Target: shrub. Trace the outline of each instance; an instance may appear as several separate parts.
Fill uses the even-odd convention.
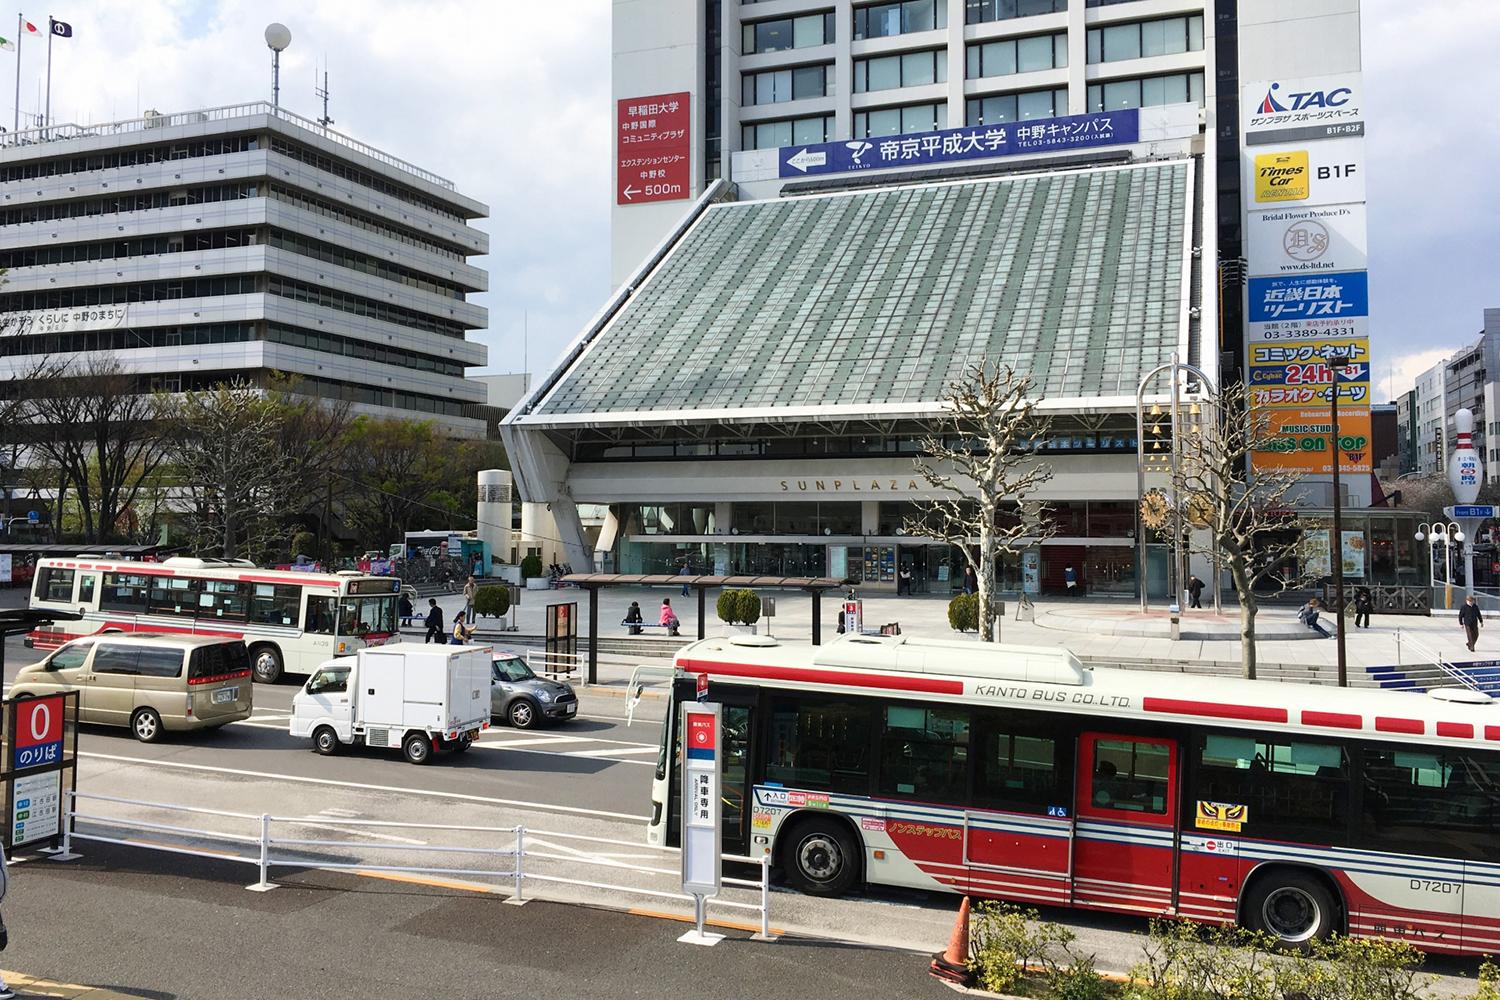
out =
[[[948,608],[948,618],[950,625],[954,630],[962,632],[971,631],[978,631],[978,600],[977,595],[969,594],[960,594],[955,596],[950,600]]]
[[[724,589],[719,595],[716,601],[716,612],[719,619],[724,622],[731,624],[737,622],[738,609],[737,590],[731,589]]]
[[[509,588],[503,585],[491,585],[478,588],[475,595],[475,610],[479,615],[493,617],[503,617],[508,611],[511,604]]]
[[[1057,958],[1075,938],[1071,931],[1059,925],[1041,922],[1038,911],[998,903],[982,902],[975,907],[971,930],[971,952],[967,967],[975,974],[980,986],[994,992],[1005,993],[1014,988],[1028,969],[1045,969],[1052,973],[1058,970]],[[1083,1000],[1086,994],[1073,994],[1071,1000]]]
[[[759,620],[762,605],[759,595],[749,589],[727,589],[721,592],[716,602],[716,612],[719,619],[729,624],[753,624]]]
[[[739,590],[737,604],[738,608],[737,612],[739,621],[747,625],[753,625],[758,621],[761,615],[762,602],[759,596],[755,591],[748,589]]]
[[[315,556],[318,542],[314,533],[307,531],[299,531],[292,536],[291,553],[293,558],[299,555]]]
[[[541,558],[533,553],[523,558],[520,564],[520,570],[523,583],[527,578],[541,576],[543,568]]]
[[[1496,966],[1492,961],[1486,960],[1480,965],[1478,973],[1478,987],[1473,1000],[1500,1000],[1500,966]]]
[[[1425,956],[1407,943],[1374,939],[1335,937],[1325,942],[1315,942],[1307,952],[1295,956],[1276,972],[1277,996],[1315,1000],[1421,1000],[1432,997],[1431,979],[1418,973]]]
[[[1070,964],[1049,969],[1048,984],[1058,1000],[1107,1000],[1117,995],[1116,989],[1098,973],[1094,956],[1082,956],[1070,953]]]

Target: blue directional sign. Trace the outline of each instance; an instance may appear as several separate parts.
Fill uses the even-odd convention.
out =
[[[1497,512],[1497,507],[1493,505],[1457,505],[1448,509],[1449,516],[1456,518],[1493,518],[1500,516]]]
[[[994,124],[892,136],[785,147],[779,150],[779,176],[784,178],[873,169],[922,166],[948,162],[1026,154],[1070,151],[1095,147],[1135,143],[1139,136],[1139,109],[1126,109],[1090,114]]]

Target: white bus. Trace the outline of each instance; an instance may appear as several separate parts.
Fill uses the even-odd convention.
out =
[[[1083,667],[1068,651],[912,638],[847,636],[820,647],[745,636],[702,640],[681,648],[653,786],[648,841],[675,845],[680,821],[680,703],[694,699],[698,675],[708,675],[708,699],[723,704],[722,845],[725,853],[767,855],[804,891],[836,895],[862,882],[959,892],[985,897],[1249,926],[1294,944],[1336,933],[1404,940],[1427,950],[1476,955],[1500,952],[1500,704],[1465,688],[1415,693]]]
[[[46,558],[38,562],[30,600],[31,609],[77,613],[79,621],[59,620],[28,634],[26,645],[49,650],[80,636],[112,632],[186,633],[243,638],[249,651],[255,681],[274,684],[285,672],[308,674],[330,657],[398,638],[397,604],[401,585],[399,579],[344,572],[329,574],[266,570],[247,562],[174,557],[158,563],[83,557]]]

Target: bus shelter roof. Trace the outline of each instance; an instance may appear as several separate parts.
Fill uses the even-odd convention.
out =
[[[626,574],[575,574],[564,576],[562,582],[589,588],[616,586],[659,586],[728,587],[774,589],[790,589],[824,591],[841,588],[846,584],[843,579],[827,577],[796,577],[740,575]]]

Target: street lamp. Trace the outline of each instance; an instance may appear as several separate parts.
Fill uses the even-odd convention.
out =
[[[1436,589],[1435,569],[1433,562],[1433,545],[1439,541],[1443,542],[1444,550],[1445,605],[1450,608],[1452,604],[1451,558],[1450,546],[1455,543],[1462,544],[1465,540],[1465,535],[1457,523],[1451,522],[1420,522],[1414,539],[1419,542],[1428,541],[1429,547],[1429,573],[1430,589]]]

